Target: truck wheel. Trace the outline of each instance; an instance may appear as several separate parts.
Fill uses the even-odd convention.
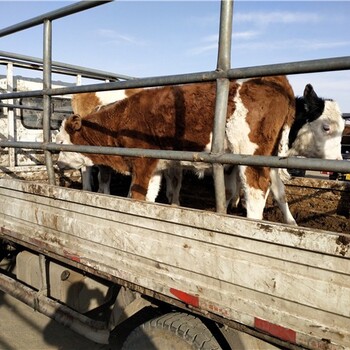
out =
[[[137,349],[148,350],[207,350],[222,349],[210,331],[199,318],[185,313],[175,312],[167,314],[144,323],[132,331],[123,345],[122,350],[133,350]]]

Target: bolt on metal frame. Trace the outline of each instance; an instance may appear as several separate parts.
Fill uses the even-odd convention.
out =
[[[51,84],[52,65],[51,54],[52,48],[51,37],[52,31],[51,22],[56,19],[110,2],[111,1],[84,1],[56,10],[4,29],[0,31],[0,37],[14,33],[40,24],[44,24],[44,50],[43,54],[44,78],[44,89],[27,92],[13,92],[0,95],[0,99],[9,99],[21,97],[27,97],[44,96],[44,123],[43,127],[44,137],[43,143],[19,142],[12,141],[0,142],[0,146],[5,147],[40,149],[45,151],[46,166],[51,184],[55,184],[51,152],[60,150],[89,153],[117,154],[121,155],[208,162],[213,164],[217,211],[222,213],[225,209],[225,196],[223,176],[223,164],[231,164],[259,166],[263,166],[317,170],[333,170],[339,172],[350,172],[350,163],[332,160],[287,158],[225,154],[223,149],[228,92],[230,79],[249,78],[269,75],[294,74],[342,70],[350,69],[350,56],[251,67],[230,69],[231,39],[233,12],[233,0],[221,0],[218,59],[216,70],[196,73],[154,77],[107,83],[52,89]],[[162,150],[128,149],[109,147],[57,145],[50,142],[50,121],[51,117],[50,102],[51,96],[85,92],[104,91],[121,89],[200,82],[216,81],[217,87],[217,94],[213,135],[213,145],[210,153],[205,152],[167,151]]]

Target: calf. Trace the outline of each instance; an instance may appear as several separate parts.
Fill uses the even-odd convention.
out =
[[[303,97],[296,97],[296,115],[288,137],[288,148],[281,152],[280,155],[341,160],[341,140],[345,125],[345,123],[337,103],[330,99],[325,99],[318,97],[311,84],[305,86]],[[271,191],[282,211],[286,222],[292,224],[295,222],[289,211],[288,205],[284,205],[283,199],[285,196],[284,187],[281,181],[281,177],[285,180],[289,178],[289,175],[285,169],[271,169]],[[240,198],[240,179],[237,167],[228,172],[225,178],[226,186],[231,186],[229,193],[228,202],[232,200],[233,206],[237,206]],[[176,193],[180,190],[175,188],[168,190]]]
[[[196,152],[210,151],[215,107],[215,83],[201,83],[144,90],[130,97],[91,114],[84,118],[74,114],[64,121],[56,142],[69,144],[174,150],[184,150]],[[226,126],[225,151],[237,154],[262,155],[271,155],[284,154],[282,145],[286,144],[289,131],[295,117],[295,100],[292,88],[285,76],[277,76],[238,80],[232,80],[230,84]],[[58,161],[60,167],[68,166],[78,168],[84,165],[100,164],[109,166],[121,173],[132,175],[129,197],[154,201],[158,193],[163,169],[173,168],[176,164],[172,161],[147,158],[112,156],[97,154],[80,154],[68,152],[61,152]],[[270,167],[260,167],[240,166],[239,170],[249,218],[261,219],[270,185]],[[202,173],[206,169],[211,168],[211,164],[181,162],[181,166],[191,167]]]
[[[100,108],[128,97],[140,91],[142,89],[130,89],[126,90],[117,90],[93,92],[73,94],[71,102],[73,113],[85,117],[91,113],[100,109]],[[111,170],[109,167],[98,166],[99,171],[98,174],[98,192],[108,194],[110,193]],[[92,167],[88,166],[85,166],[80,169],[82,177],[82,184],[83,190],[92,191]]]

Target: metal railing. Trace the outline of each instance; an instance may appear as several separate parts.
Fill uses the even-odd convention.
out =
[[[59,74],[67,75],[84,77],[99,80],[106,80],[113,81],[135,79],[135,77],[128,76],[120,74],[98,70],[76,65],[74,65],[56,61],[51,61],[51,72]],[[5,51],[0,50],[0,64],[7,65],[12,62],[13,67],[26,68],[36,70],[43,70],[43,59],[31,56]]]
[[[112,82],[115,81],[136,79],[135,77],[98,70],[76,65],[72,65],[60,62],[54,61],[52,63],[51,73],[54,73],[66,76],[72,76],[76,78],[75,85],[80,85],[82,78]],[[43,60],[39,58],[0,50],[0,66],[6,66],[6,77],[7,93],[11,93],[9,91],[13,90],[15,78],[13,72],[15,67],[34,71],[43,71]],[[4,103],[0,99],[0,107],[24,110],[43,111],[43,108],[39,106],[33,106],[11,103]],[[72,112],[72,108],[66,109],[54,109],[53,107],[52,112],[68,113]],[[31,91],[26,91],[22,97],[34,97]],[[15,93],[17,98],[21,98],[18,89]],[[71,84],[65,84],[68,86],[75,86],[72,82]],[[41,97],[42,94],[37,96]]]
[[[43,71],[43,59],[31,56],[23,55],[0,50],[0,66],[5,66],[6,71],[5,80],[5,89],[8,93],[14,91],[16,78],[14,75],[14,69],[19,68],[34,71]],[[55,61],[52,62],[51,72],[66,76],[72,76],[76,78],[75,84],[80,85],[83,78],[106,82],[131,79],[136,79],[133,77],[89,68]],[[8,140],[14,140],[16,132],[15,127],[18,116],[18,111],[22,111],[20,113],[22,124],[25,128],[37,129],[38,126],[34,127],[30,126],[24,122],[26,118],[24,116],[24,111],[43,111],[42,105],[33,106],[25,104],[19,104],[10,99],[8,103],[0,101],[0,107],[4,107],[4,114],[7,118],[8,129],[7,134]],[[55,103],[51,103],[51,119],[55,125],[51,125],[51,129],[57,129],[58,125],[66,115],[72,112],[70,105],[69,108],[56,107]],[[11,169],[19,168],[17,160],[18,156],[14,148],[8,148],[8,162]],[[66,86],[74,86],[74,83],[68,84],[67,82]],[[52,114],[59,114],[62,116],[53,116]],[[34,82],[42,82],[34,79]],[[31,91],[28,96],[32,97]],[[43,97],[40,94],[38,98]],[[24,101],[27,97],[23,97]],[[17,92],[19,91],[17,86]]]
[[[44,43],[43,64],[44,86],[43,90],[24,92],[14,92],[1,95],[0,99],[9,99],[21,97],[27,97],[44,96],[44,124],[43,128],[44,136],[43,143],[18,142],[12,141],[0,142],[0,146],[5,147],[40,149],[44,150],[46,157],[46,165],[49,176],[50,182],[54,184],[54,176],[51,152],[60,150],[90,153],[97,153],[126,156],[138,156],[156,158],[206,162],[214,164],[214,177],[217,211],[221,212],[225,211],[224,181],[222,164],[242,164],[256,166],[267,166],[279,168],[289,168],[317,170],[331,170],[339,172],[350,172],[350,163],[332,160],[287,158],[230,154],[225,154],[223,150],[229,79],[234,79],[283,74],[296,74],[350,69],[350,56],[267,65],[234,69],[230,69],[231,39],[233,12],[233,1],[223,0],[221,2],[218,57],[216,69],[212,71],[166,76],[162,76],[98,84],[52,89],[51,84],[51,76],[54,64],[51,59],[51,21],[55,19],[100,5],[110,1],[83,1],[1,30],[0,37],[11,34],[43,23],[44,29]],[[182,84],[207,81],[217,81],[217,95],[213,136],[213,144],[211,152],[197,152],[133,149],[128,149],[109,147],[58,145],[50,142],[50,110],[51,96],[69,94],[81,92],[90,92],[178,84]]]

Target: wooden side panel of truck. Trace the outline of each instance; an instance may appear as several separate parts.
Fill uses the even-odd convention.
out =
[[[166,298],[179,300],[190,306],[195,312],[219,318],[224,325],[234,321],[273,335],[290,343],[314,349],[345,349],[350,347],[350,235],[262,221],[254,221],[243,218],[204,211],[143,202],[43,184],[2,178],[0,182],[0,207],[1,237],[14,241],[29,248],[103,277],[142,289],[145,294],[158,293]]]

